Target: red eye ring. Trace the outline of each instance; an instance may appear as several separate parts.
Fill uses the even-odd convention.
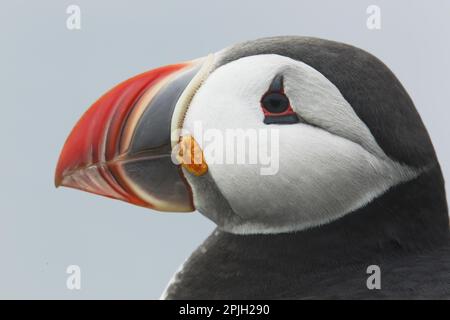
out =
[[[283,79],[283,75],[277,75],[273,80],[268,90],[262,97],[260,102],[264,115],[264,123],[267,124],[277,123],[281,124],[296,123],[298,122],[298,118],[296,114],[293,110],[290,103],[289,99],[284,92]]]

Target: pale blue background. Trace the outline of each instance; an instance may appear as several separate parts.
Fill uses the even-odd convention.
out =
[[[450,176],[449,128],[450,16],[450,0],[421,1],[316,1],[195,1],[34,1],[2,0],[0,4],[0,144],[0,298],[158,298],[172,274],[215,226],[200,214],[156,214],[143,208],[69,189],[54,189],[53,174],[59,152],[68,133],[79,117],[94,100],[115,84],[133,75],[158,66],[201,56],[239,41],[266,36],[289,34],[315,36],[351,43],[375,54],[393,70],[413,98],[432,137],[446,176]],[[71,263],[82,267],[82,290],[67,291],[65,269]],[[82,30],[70,32],[66,27],[66,7],[71,4],[80,5],[82,12]],[[372,32],[366,28],[366,7],[371,4],[380,5],[382,12],[382,30]]]

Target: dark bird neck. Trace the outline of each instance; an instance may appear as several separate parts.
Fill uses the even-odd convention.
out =
[[[234,248],[236,255],[240,249],[247,254],[253,253],[262,258],[285,257],[291,261],[299,261],[302,267],[313,268],[332,263],[338,264],[363,262],[387,255],[426,251],[442,243],[447,243],[449,234],[449,219],[443,178],[438,164],[413,180],[396,186],[364,207],[332,223],[304,231],[292,233],[269,235],[252,235],[242,236],[222,233],[228,248]]]
[[[376,264],[382,266],[383,270],[393,278],[386,282],[392,287],[392,294],[403,296],[408,290],[398,293],[402,284],[397,284],[394,275],[404,275],[405,268],[417,266],[421,266],[423,270],[419,276],[410,271],[411,276],[425,279],[425,275],[430,274],[430,269],[442,263],[435,259],[448,259],[441,264],[450,268],[449,241],[449,223],[443,181],[439,166],[436,166],[413,180],[394,187],[386,193],[366,206],[332,223],[301,232],[267,235],[236,235],[216,230],[209,237],[193,254],[187,262],[175,282],[168,290],[168,298],[182,299],[191,298],[305,298],[314,293],[316,297],[331,297],[335,294],[343,296],[339,284],[343,281],[354,281],[348,285],[364,295],[368,293],[365,283],[367,275],[365,270],[369,265]],[[435,279],[429,279],[428,283],[435,285]],[[426,262],[417,262],[418,256]],[[349,297],[356,293],[348,290]],[[385,290],[375,294],[387,294]]]

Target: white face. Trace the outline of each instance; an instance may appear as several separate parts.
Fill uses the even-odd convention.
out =
[[[277,174],[261,175],[261,166],[248,163],[234,163],[226,164],[216,163],[205,153],[210,175],[237,218],[220,222],[219,227],[234,233],[274,233],[300,230],[330,222],[362,206],[400,182],[416,177],[416,172],[389,159],[377,143],[367,127],[357,116],[352,108],[334,85],[318,71],[301,62],[277,55],[256,55],[236,60],[220,67],[211,73],[195,95],[186,114],[183,129],[193,135],[202,148],[210,148],[194,127],[200,123],[204,133],[212,129],[226,136],[227,129],[260,130],[277,130],[279,137],[279,158]],[[285,92],[295,113],[306,121],[292,124],[264,124],[264,114],[260,102],[275,76],[283,75]],[[199,177],[192,176],[185,171],[194,193],[194,203],[208,201],[196,186]],[[201,212],[208,217],[209,212]]]

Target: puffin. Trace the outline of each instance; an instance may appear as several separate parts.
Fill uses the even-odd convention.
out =
[[[318,38],[295,36],[277,36],[239,43],[204,57],[150,70],[120,83],[98,99],[77,122],[63,146],[56,169],[54,184],[82,190],[163,212],[199,212],[217,225],[209,237],[195,250],[169,282],[161,299],[450,299],[450,246],[449,219],[443,175],[429,135],[408,93],[390,69],[370,53],[348,44]],[[241,142],[250,141],[243,149],[225,139],[229,132],[240,132]],[[250,150],[256,143],[256,157]]]

